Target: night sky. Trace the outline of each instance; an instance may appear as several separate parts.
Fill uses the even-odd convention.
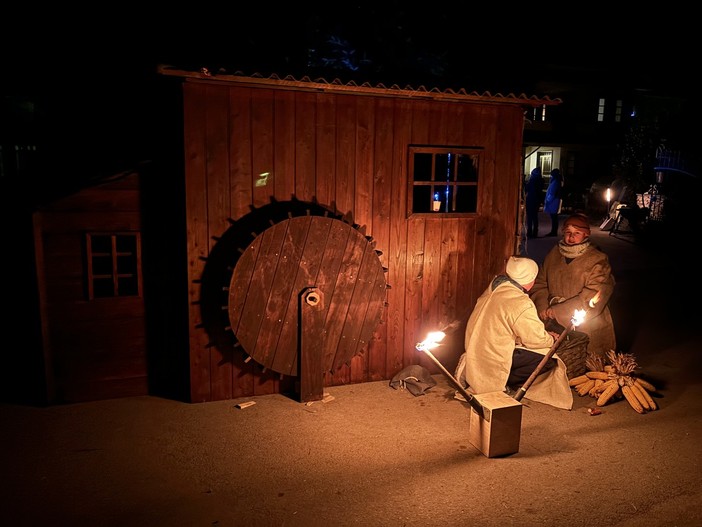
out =
[[[470,90],[502,85],[519,88],[550,67],[582,70],[585,75],[601,69],[646,83],[682,84],[692,78],[692,71],[678,69],[696,50],[691,18],[679,9],[653,13],[607,12],[579,13],[568,16],[553,14],[542,8],[529,10],[527,5],[516,14],[458,2],[443,2],[441,10],[417,9],[402,1],[337,3],[313,1],[273,7],[269,4],[229,5],[218,3],[215,9],[202,2],[178,9],[171,3],[167,10],[121,3],[93,12],[64,6],[49,9],[9,8],[6,20],[14,31],[2,32],[4,54],[3,91],[19,89],[36,91],[68,81],[94,78],[116,82],[123,76],[147,79],[159,63],[296,74],[325,70],[347,77],[410,80],[427,84],[467,83]],[[353,53],[345,63],[340,56],[347,52]],[[342,68],[342,62],[358,69]]]
[[[168,114],[172,103],[163,90],[165,80],[155,73],[158,64],[217,71],[320,77],[350,81],[446,88],[537,95],[538,80],[611,78],[613,83],[623,79],[637,87],[681,93],[691,91],[694,69],[686,67],[694,33],[685,28],[694,18],[675,13],[638,14],[638,19],[627,12],[579,14],[560,20],[526,4],[512,18],[502,10],[492,12],[463,3],[442,3],[442,11],[413,10],[410,4],[393,0],[388,2],[356,2],[344,4],[315,1],[273,8],[270,4],[224,5],[208,10],[206,4],[176,8],[174,3],[161,10],[120,3],[87,12],[62,5],[41,10],[11,7],[7,20],[14,31],[3,32],[3,111],[16,102],[30,100],[32,111],[27,113],[24,106],[13,107],[1,125],[3,136],[40,134],[56,164],[65,168],[83,158],[85,170],[94,170],[95,162],[103,162],[106,171],[119,170],[119,165],[151,157],[164,127],[172,127]],[[83,166],[64,169],[80,172]]]

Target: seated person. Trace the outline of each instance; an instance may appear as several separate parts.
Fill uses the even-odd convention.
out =
[[[465,336],[465,352],[461,358],[457,372],[458,382],[465,382],[474,393],[505,391],[509,393],[518,390],[531,375],[555,342],[558,334],[548,332],[539,317],[535,306],[528,295],[538,272],[538,266],[534,260],[513,255],[507,261],[504,274],[497,275],[477,301],[468,321]],[[571,409],[573,401],[565,364],[555,353],[545,365],[524,396],[530,399],[564,409]]]

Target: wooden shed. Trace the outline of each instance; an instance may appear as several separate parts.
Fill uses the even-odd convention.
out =
[[[140,174],[135,170],[106,178],[39,208],[33,215],[34,238],[46,398],[49,403],[76,402],[148,394],[147,334],[142,265],[142,224]]]
[[[547,98],[406,87],[330,82],[318,80],[191,72],[160,66],[161,75],[182,79],[184,130],[185,219],[187,227],[188,321],[190,401],[200,402],[292,391],[304,400],[320,398],[322,387],[390,379],[407,365],[421,364],[438,374],[432,362],[414,347],[430,332],[457,320],[465,321],[491,276],[502,270],[506,256],[518,252],[524,111],[531,107],[560,103]],[[450,369],[463,350],[461,329],[436,355]]]

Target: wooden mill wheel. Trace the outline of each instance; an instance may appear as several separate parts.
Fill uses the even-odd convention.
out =
[[[321,339],[322,372],[333,371],[346,364],[367,345],[381,319],[386,293],[385,271],[369,239],[344,221],[327,217],[310,215],[291,218],[277,223],[257,236],[238,259],[232,275],[229,290],[228,312],[232,331],[248,355],[261,365],[281,374],[295,376],[299,375],[298,358],[301,339]],[[319,315],[305,319],[300,316],[302,295],[313,287]]]

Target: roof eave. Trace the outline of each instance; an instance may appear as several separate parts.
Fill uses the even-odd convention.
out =
[[[513,104],[532,107],[553,106],[563,103],[560,98],[529,96],[525,94],[514,94],[468,92],[462,88],[457,91],[450,89],[441,90],[437,88],[428,89],[424,86],[413,87],[408,85],[404,87],[394,84],[388,87],[381,83],[374,85],[366,82],[360,85],[353,81],[345,83],[336,78],[330,82],[323,78],[312,79],[306,76],[298,79],[290,75],[282,78],[274,74],[267,77],[257,73],[250,75],[239,72],[221,72],[213,73],[205,68],[195,71],[185,70],[166,65],[158,65],[158,73],[167,76],[181,77],[188,81],[198,81],[234,84],[241,86],[258,87],[266,86],[284,89],[331,93],[351,93],[360,95],[445,101]]]

